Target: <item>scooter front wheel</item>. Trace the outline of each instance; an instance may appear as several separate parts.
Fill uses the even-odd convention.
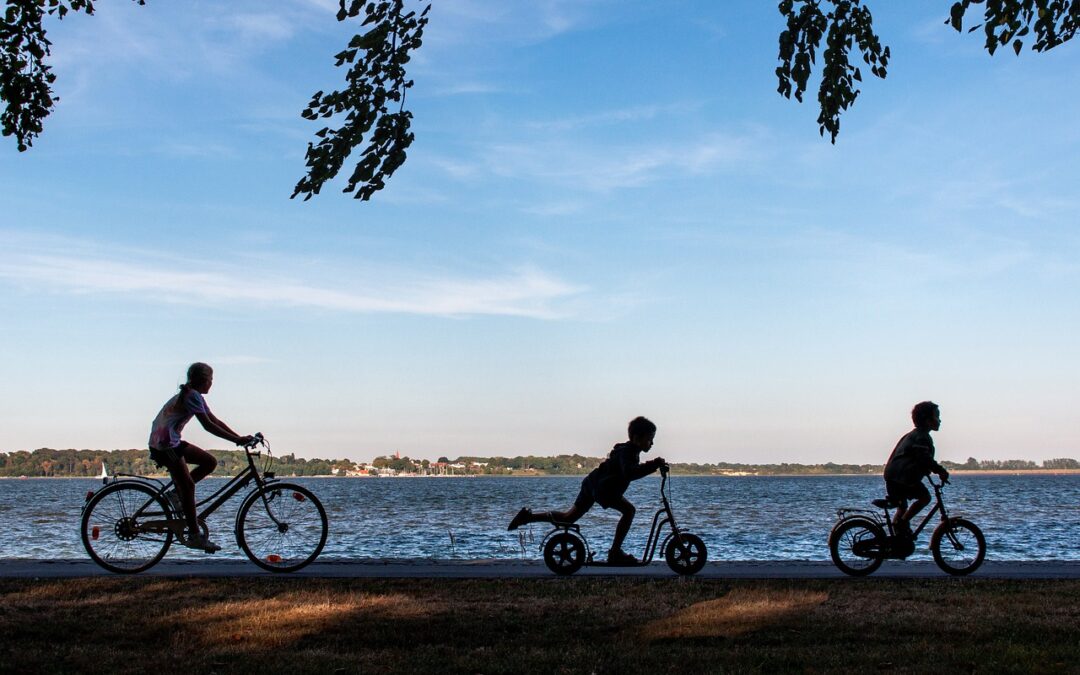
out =
[[[681,575],[693,575],[700,571],[704,566],[707,560],[707,549],[703,540],[694,534],[682,533],[671,538],[665,550],[665,558],[668,565],[673,571]]]
[[[544,547],[544,560],[547,567],[556,574],[561,576],[570,575],[579,570],[585,562],[586,548],[581,538],[567,531],[563,531],[555,534],[550,537]]]

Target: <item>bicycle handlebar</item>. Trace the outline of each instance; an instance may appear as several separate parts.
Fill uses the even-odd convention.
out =
[[[252,436],[249,442],[241,444],[245,449],[249,451],[254,449],[260,445],[266,445],[265,438],[261,432],[258,432]]]

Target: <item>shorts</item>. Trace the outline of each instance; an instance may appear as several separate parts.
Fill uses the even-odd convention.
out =
[[[598,503],[604,509],[611,508],[614,504],[618,502],[622,495],[614,496],[600,493],[588,475],[582,482],[578,495],[574,501],[574,505],[580,514],[587,512],[593,505]]]
[[[886,480],[886,491],[889,499],[895,502],[905,502],[910,499],[915,500],[923,499],[930,500],[929,492],[924,484],[920,481],[914,484],[904,483],[893,480]]]
[[[169,469],[183,458],[184,450],[189,443],[182,441],[174,448],[167,447],[165,448],[149,448],[150,458],[161,468]]]

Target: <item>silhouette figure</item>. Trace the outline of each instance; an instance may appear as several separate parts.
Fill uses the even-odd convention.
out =
[[[898,506],[895,512],[893,524],[898,534],[910,536],[910,520],[931,502],[931,497],[922,480],[932,472],[937,474],[944,481],[948,479],[949,472],[934,460],[935,448],[929,432],[939,430],[941,422],[939,407],[931,401],[924,401],[915,405],[911,413],[915,428],[901,438],[890,455],[884,470],[884,477],[888,498]],[[908,499],[915,500],[908,506]]]
[[[196,514],[195,484],[213,472],[218,461],[208,452],[181,439],[181,432],[192,417],[197,417],[204,429],[214,435],[239,445],[250,443],[254,436],[240,436],[210,411],[204,398],[213,384],[213,369],[205,363],[197,362],[188,367],[186,384],[180,386],[180,391],[166,402],[153,421],[149,442],[150,457],[157,465],[168,469],[175,487],[166,494],[175,510],[183,512],[188,529],[187,538],[181,538],[181,544],[212,553],[221,548],[200,531]],[[188,463],[196,465],[194,472],[189,470]]]
[[[646,418],[638,416],[628,424],[628,441],[614,446],[606,459],[583,479],[579,493],[572,506],[567,511],[551,511],[534,514],[528,507],[523,507],[510,523],[507,530],[515,530],[522,525],[535,522],[574,523],[597,502],[604,509],[613,508],[621,514],[608,555],[608,563],[631,565],[637,563],[637,559],[622,550],[622,544],[629,530],[636,512],[635,506],[623,496],[631,482],[653,473],[666,463],[659,457],[644,463],[640,463],[640,454],[651,450],[656,432],[656,425]]]

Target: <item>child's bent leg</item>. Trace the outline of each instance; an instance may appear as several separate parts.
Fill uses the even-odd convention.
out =
[[[189,443],[183,442],[179,449],[182,457],[189,464],[193,464],[198,467],[189,473],[193,483],[197,483],[213,472],[217,465],[217,461],[214,456],[202,449]]]

